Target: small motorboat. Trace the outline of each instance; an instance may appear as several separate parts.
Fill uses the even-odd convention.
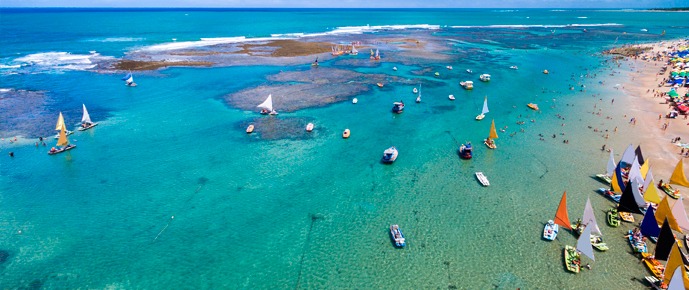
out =
[[[357,98],[353,98],[352,101],[353,104],[357,104],[358,103],[358,99]]]
[[[452,70],[453,68],[453,67],[448,65],[448,66],[445,67],[449,70]]]
[[[246,133],[249,134],[253,132],[254,130],[254,126],[255,125],[251,124],[246,128]]]
[[[473,72],[471,69],[467,69],[466,72],[470,74],[474,73]]]
[[[418,89],[417,88],[413,88],[412,92],[415,94],[419,93],[418,92]]]
[[[395,113],[399,114],[403,112],[404,108],[404,104],[401,100],[400,102],[394,102],[393,105],[392,112]]]
[[[539,110],[539,108],[537,104],[533,103],[531,103],[527,104],[528,107],[534,110]]]
[[[468,90],[472,90],[473,88],[473,81],[462,81],[464,82],[460,82],[460,84],[464,89]]]
[[[479,182],[485,187],[489,186],[490,184],[486,176],[481,172],[475,172],[475,175]]]
[[[375,84],[379,87],[381,88],[385,85],[384,84],[379,82],[380,83]]]
[[[398,156],[398,150],[393,146],[384,151],[382,159],[383,164],[384,163],[393,163],[396,159]]]
[[[392,241],[396,247],[404,247],[406,244],[404,235],[401,230],[397,224],[394,224],[390,226],[390,233]]]
[[[491,75],[487,74],[481,74],[480,76],[480,80],[484,82],[486,82],[490,81],[491,77]]]
[[[465,143],[467,144],[462,144],[459,149],[459,152],[460,158],[465,159],[471,159],[472,157],[472,146],[470,142]]]
[[[510,70],[511,69],[517,70],[519,68],[516,66],[510,66]]]
[[[454,95],[451,94],[448,96],[449,100],[455,100],[455,99]]]
[[[436,76],[440,76],[440,73],[439,72],[435,72],[434,75]]]
[[[342,135],[343,138],[346,139],[350,137],[350,131],[349,129],[345,129]]]
[[[306,127],[306,131],[309,132],[311,132],[313,130],[314,126],[314,124],[312,123],[308,123]]]
[[[398,69],[396,66],[392,68],[394,70],[392,71],[397,71]]]
[[[551,241],[555,240],[559,230],[559,225],[555,224],[553,220],[549,220],[545,225],[544,227],[543,236],[544,239]]]
[[[547,69],[543,71],[543,74],[549,74],[549,72]]]

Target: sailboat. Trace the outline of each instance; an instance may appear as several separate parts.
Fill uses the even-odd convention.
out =
[[[680,197],[680,193],[678,189],[673,188],[670,184],[675,184],[687,187],[689,187],[689,182],[684,174],[683,165],[682,159],[680,159],[677,164],[670,179],[669,183],[660,183],[659,188],[661,189],[671,197],[676,199]]]
[[[80,131],[84,131],[91,128],[92,128],[99,124],[91,121],[89,114],[85,106],[85,104],[81,104],[83,105],[83,114],[81,122],[82,123],[80,127],[77,129]]]
[[[606,173],[604,174],[597,174],[596,177],[600,179],[602,181],[608,184],[612,182],[611,178],[614,173],[614,172],[616,165],[614,158],[614,153],[612,149],[610,151],[610,155],[606,168]]]
[[[350,52],[351,55],[358,55],[358,51],[353,44]]]
[[[484,144],[489,148],[492,149],[496,149],[497,147],[493,139],[497,139],[498,137],[495,126],[494,120],[493,119],[491,126],[491,127],[488,138],[484,140]]]
[[[312,66],[316,67],[319,66],[318,59],[318,58],[317,56],[315,60],[311,65]]]
[[[121,79],[125,81],[125,85],[127,86],[134,87],[138,85],[134,82],[132,73],[130,72]]]
[[[418,90],[418,95],[416,99],[416,103],[420,103],[421,101],[421,83]]]
[[[262,103],[257,106],[257,107],[262,109],[260,113],[263,114],[277,115],[278,114],[273,108],[272,98],[272,94],[269,94],[268,98]]]
[[[73,131],[70,131],[66,129],[66,127],[62,113],[60,111],[59,115],[58,120],[56,124],[55,130],[59,131],[64,129],[65,131],[66,136],[73,134]],[[59,133],[55,135],[55,139],[59,139],[60,136]]]
[[[554,240],[558,233],[559,229],[559,225],[563,227],[571,230],[570,220],[568,216],[566,198],[566,190],[562,196],[558,207],[556,213],[554,220],[549,220],[544,227],[543,238],[549,240]]]
[[[373,60],[380,60],[380,56],[379,51],[380,50],[376,49],[375,54],[371,48],[371,54],[370,59]]]
[[[477,118],[474,119],[479,120],[480,120],[484,119],[485,115],[485,114],[489,112],[487,102],[487,95],[484,99],[484,102],[481,114],[475,117]]]
[[[65,151],[70,150],[76,147],[76,145],[72,144],[70,144],[65,132],[66,131],[64,127],[62,127],[59,133],[59,137],[57,143],[57,149],[56,147],[52,147],[48,153],[50,155],[61,153]]]

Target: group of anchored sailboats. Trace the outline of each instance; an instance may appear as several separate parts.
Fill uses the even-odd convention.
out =
[[[68,131],[62,114],[60,111],[56,125],[55,129],[59,132],[56,137],[58,139],[56,147],[52,147],[48,152],[49,155],[52,155],[64,152],[72,149],[76,147],[75,143],[71,145],[67,136],[72,134],[72,131]],[[88,112],[85,105],[82,103],[83,109],[83,113],[80,127],[77,129],[80,131],[88,130],[94,127],[99,124],[92,121]]]

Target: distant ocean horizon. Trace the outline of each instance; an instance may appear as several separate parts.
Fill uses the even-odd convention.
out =
[[[633,69],[600,52],[619,45],[673,40],[689,36],[684,14],[633,9],[421,9],[160,8],[0,8],[0,109],[0,230],[0,285],[7,288],[132,288],[155,289],[196,288],[264,289],[489,289],[601,289],[640,288],[646,270],[632,254],[623,236],[630,224],[615,229],[603,225],[610,202],[594,191],[604,185],[591,177],[604,170],[609,153],[599,150],[604,142],[619,155],[636,138],[623,116],[627,102],[620,87],[630,81],[625,74]],[[175,67],[134,73],[138,87],[126,87],[121,79],[127,73],[106,67],[118,59],[229,43],[281,39],[309,40],[311,39],[430,39],[441,48],[438,58],[408,57],[401,51],[381,51],[381,61],[369,62],[368,52],[319,61],[319,69],[307,63],[294,65],[234,63],[219,67]],[[281,84],[274,76],[284,73],[318,73],[317,69],[352,71],[364,75],[384,75],[385,88],[362,80],[370,88],[357,95],[357,105],[348,100],[288,112],[282,111],[280,95],[275,95],[277,116],[270,117],[231,106],[225,97],[237,91]],[[582,214],[586,200],[590,197],[609,252],[597,252],[593,270],[574,275],[565,271],[563,261],[563,246],[576,244],[576,238],[564,230],[553,243],[541,239],[544,223],[553,217],[563,191],[568,193],[569,216],[573,221]],[[98,127],[68,136],[76,149],[49,157],[58,112],[72,130],[80,122],[83,103]],[[409,243],[402,250],[392,247],[388,227],[399,223]],[[259,125],[251,135],[244,131],[249,123],[263,124],[275,131],[287,131],[285,138],[269,138]],[[493,119],[499,130],[496,151],[482,146]],[[399,158],[391,165],[380,164],[381,153],[391,145],[399,149]],[[461,161],[456,153],[460,143],[474,143],[475,158]],[[483,187],[475,180],[474,171],[484,171],[492,186]],[[407,104],[404,114],[392,114],[392,103],[402,99]],[[411,89],[422,83],[424,100],[417,105]],[[476,121],[486,96],[490,110],[483,121]],[[614,139],[606,141],[601,131],[619,127]],[[474,91],[461,89],[459,81],[474,80]],[[595,116],[594,103],[613,119]],[[490,83],[477,80],[481,73],[492,74]],[[22,143],[8,143],[15,135],[28,138]],[[34,145],[38,136],[47,136],[46,145]],[[310,134],[302,128],[311,121],[316,127]],[[352,130],[350,139],[340,137],[344,128]],[[527,103],[539,103],[540,111],[529,110]]]

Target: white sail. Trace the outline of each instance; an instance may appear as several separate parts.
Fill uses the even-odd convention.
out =
[[[126,83],[130,84],[134,82],[133,77],[134,76],[130,74],[130,76],[126,81]]]
[[[487,95],[484,99],[484,102],[482,112],[481,114],[484,115],[489,112],[488,106],[487,103]]]
[[[639,185],[638,181],[634,180],[630,180],[632,181],[628,184],[628,186],[632,186],[632,191],[635,201],[639,207],[645,207],[646,203],[639,189]]]
[[[259,108],[265,109],[271,112],[273,111],[272,96],[272,94],[269,94],[268,98],[262,103],[257,106]]]
[[[670,280],[667,290],[682,290],[686,289],[684,283],[683,275],[681,267],[677,267],[674,272]]]
[[[594,255],[593,252],[593,248],[590,240],[591,232],[591,228],[587,225],[578,239],[576,249],[591,259],[595,261]]]
[[[377,50],[376,48],[375,54],[375,58],[379,58],[380,57],[379,52],[378,48]]]
[[[622,158],[620,162],[623,162],[623,164],[630,165],[632,165],[636,155],[633,147],[631,143],[624,152],[622,156]]]
[[[351,53],[354,54],[358,54],[358,49],[357,51],[354,45],[352,45]]]
[[[685,208],[683,204],[683,197],[679,196],[681,197],[676,201],[671,210],[672,214],[675,218],[680,228],[685,230],[689,230],[689,217],[687,217],[687,214]]]
[[[585,208],[582,220],[583,224],[586,225],[587,228],[591,228],[591,232],[601,235],[602,234],[597,224],[593,210],[590,201],[591,200],[587,198],[587,202]]]
[[[651,168],[650,167],[647,173],[646,178],[646,179],[644,182],[643,189],[644,187],[644,194],[647,189],[648,191],[649,186],[655,186],[654,182],[653,181],[653,176]]]
[[[632,165],[629,172],[628,177],[629,180],[636,180],[638,183],[643,184],[644,182],[640,169],[641,167],[638,161],[638,159],[636,155],[632,163]]]
[[[83,105],[82,103],[83,107],[83,114],[81,122],[84,123],[92,123],[92,122],[89,115],[87,110],[84,103]]]
[[[610,157],[608,161],[607,168],[607,173],[606,171],[607,176],[612,177],[615,169],[616,167],[616,163],[615,163],[613,150],[611,148],[610,153]]]

